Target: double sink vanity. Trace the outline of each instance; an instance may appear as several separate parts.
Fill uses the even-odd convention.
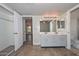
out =
[[[66,46],[66,42],[67,36],[66,34],[62,34],[50,33],[45,33],[47,34],[43,33],[40,33],[40,37],[41,47],[65,47]]]
[[[58,20],[54,19],[56,20],[44,20],[40,21],[40,39],[41,47],[66,47],[66,43],[67,39],[66,31],[65,26],[66,28],[65,23],[66,23],[65,20]]]

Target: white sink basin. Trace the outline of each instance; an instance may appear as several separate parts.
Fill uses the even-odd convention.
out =
[[[49,35],[66,35],[66,33],[56,32],[40,32],[40,34]]]

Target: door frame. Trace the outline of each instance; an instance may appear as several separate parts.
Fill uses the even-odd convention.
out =
[[[32,31],[31,40],[32,40],[31,44],[32,43],[33,46],[33,19],[32,16],[30,16],[31,19],[31,26],[32,26],[31,31]],[[26,26],[26,19],[25,18],[27,18],[27,16],[24,17],[22,17],[22,20],[24,20],[25,21],[25,25],[22,26]],[[27,40],[26,38],[25,40]],[[28,16],[29,17],[29,16]],[[24,18],[24,19],[23,19]],[[26,27],[25,27],[26,28]]]
[[[66,12],[67,24],[67,44],[66,48],[69,49],[71,49],[71,41],[70,28],[70,22],[71,18],[70,20],[71,14],[71,12],[77,9],[78,7],[79,9],[79,4],[78,4]]]

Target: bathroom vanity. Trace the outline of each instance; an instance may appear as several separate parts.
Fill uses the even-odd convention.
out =
[[[65,47],[66,45],[66,43],[67,35],[63,34],[64,35],[57,34],[53,33],[55,34],[50,33],[46,34],[42,33],[40,33],[40,39],[41,47]]]
[[[64,19],[63,20],[61,19],[50,17],[46,18],[48,17],[44,18],[43,19],[45,20],[41,20],[40,23],[40,43],[41,47],[66,47],[67,38],[66,31],[66,27],[65,29],[66,26],[65,25],[66,23]]]

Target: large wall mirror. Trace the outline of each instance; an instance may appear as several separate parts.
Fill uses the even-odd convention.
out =
[[[50,21],[40,21],[40,32],[50,32]]]
[[[57,28],[60,29],[64,29],[65,27],[65,21],[57,21]]]
[[[56,32],[56,20],[54,21],[40,21],[40,32]]]
[[[65,29],[65,20],[63,19],[56,18],[48,17],[43,18],[45,19],[40,20],[40,32],[56,32],[60,29],[61,31],[61,29]]]
[[[52,32],[56,32],[56,21],[55,19],[52,23]]]

